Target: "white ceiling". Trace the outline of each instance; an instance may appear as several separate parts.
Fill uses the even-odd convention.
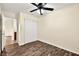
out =
[[[38,16],[39,15],[38,11],[36,11],[32,13],[28,12],[30,11],[36,8],[36,7],[29,3],[0,3],[0,8],[1,6],[2,10],[9,11],[15,13],[21,12],[33,14],[32,15]],[[46,6],[46,7],[50,7],[56,9],[54,10],[58,10],[70,5],[74,4],[72,3],[48,3]],[[48,11],[44,11],[43,13],[44,15],[48,13],[52,13]],[[53,11],[52,10],[52,12],[53,12]]]

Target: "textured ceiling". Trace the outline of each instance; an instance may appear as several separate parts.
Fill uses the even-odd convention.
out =
[[[36,7],[29,3],[0,3],[0,8],[1,6],[2,10],[9,11],[14,13],[23,12],[25,13],[29,13],[35,16],[39,16],[39,12],[37,11],[36,11],[32,13],[28,12],[30,11],[36,8]],[[58,10],[65,7],[69,5],[73,5],[70,3],[49,3],[45,6],[48,7],[50,7],[56,9],[54,10]],[[43,13],[44,15],[48,13],[52,13],[49,11],[44,10]],[[53,12],[53,11],[52,10],[52,12]]]

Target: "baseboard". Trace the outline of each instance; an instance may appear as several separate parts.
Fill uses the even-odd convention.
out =
[[[79,53],[75,51],[73,51],[71,50],[58,45],[49,43],[49,42],[42,40],[37,40],[39,41],[47,43],[51,45],[53,45],[60,48],[71,52],[79,55]]]

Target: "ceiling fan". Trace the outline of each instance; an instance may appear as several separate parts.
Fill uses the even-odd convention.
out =
[[[31,11],[29,12],[33,12],[39,10],[41,16],[42,15],[43,15],[42,11],[40,10],[44,10],[53,11],[55,9],[53,8],[43,7],[48,3],[41,3],[35,4],[37,3],[30,3],[33,5],[37,7],[38,8]]]

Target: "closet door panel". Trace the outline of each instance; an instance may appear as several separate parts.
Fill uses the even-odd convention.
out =
[[[36,22],[32,20],[25,20],[25,22],[24,27],[25,25],[24,29],[25,27],[24,31],[25,35],[23,36],[25,36],[24,40],[25,38],[25,43],[35,41],[37,38],[37,22]]]

